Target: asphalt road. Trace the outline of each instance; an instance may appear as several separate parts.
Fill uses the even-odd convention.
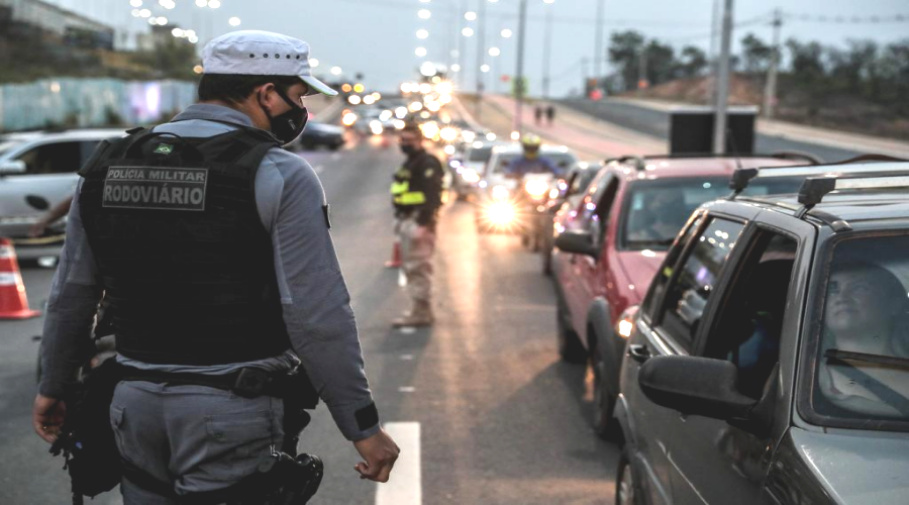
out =
[[[608,99],[596,102],[579,99],[566,99],[559,102],[564,105],[627,128],[663,139],[669,139],[670,127],[668,114],[663,111],[640,106],[630,103]],[[785,151],[795,151],[813,153],[829,163],[844,160],[866,153],[852,149],[845,149],[793,140],[779,136],[756,133],[755,138],[754,153],[769,153]]]
[[[399,466],[414,468],[422,483],[422,504],[611,504],[617,449],[597,439],[590,424],[591,398],[585,368],[560,363],[556,353],[554,296],[549,280],[541,275],[539,257],[522,249],[517,236],[476,234],[471,204],[460,202],[447,206],[442,213],[436,261],[435,308],[438,322],[431,330],[393,331],[388,324],[407,305],[396,271],[383,268],[393,241],[387,190],[391,174],[403,159],[394,145],[384,147],[375,139],[354,143],[338,153],[302,153],[319,173],[331,204],[334,241],[352,297],[373,391],[384,423],[420,423],[419,449],[408,446]],[[67,504],[67,482],[61,460],[48,456],[47,447],[31,430],[30,411],[35,392],[35,366],[42,318],[0,323],[0,504]],[[358,459],[352,444],[344,440],[322,406],[303,436],[302,449],[324,458],[327,474],[313,504],[371,504],[383,501],[376,484],[359,479],[353,469]],[[32,266],[22,270],[32,306],[41,306],[48,293],[53,271]],[[100,505],[121,503],[115,491],[91,502]],[[414,483],[393,476],[390,485],[411,490]]]

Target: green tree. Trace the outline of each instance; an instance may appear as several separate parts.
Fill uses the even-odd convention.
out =
[[[676,77],[678,64],[676,60],[674,51],[671,46],[661,43],[655,40],[651,40],[646,46],[645,50],[646,54],[646,78],[652,84],[658,84],[670,81]]]
[[[680,77],[690,78],[700,76],[708,65],[706,54],[702,49],[694,46],[685,46],[681,52],[681,58],[678,64],[678,73]]]
[[[741,55],[744,66],[744,71],[748,73],[762,73],[766,72],[768,66],[773,52],[773,48],[767,45],[753,34],[749,33],[741,40],[742,48],[742,53]]]
[[[644,46],[645,39],[641,33],[631,30],[632,31],[619,32],[611,35],[608,53],[610,62],[618,68],[618,72],[622,79],[624,90],[634,89],[639,75],[638,65],[640,55]]]

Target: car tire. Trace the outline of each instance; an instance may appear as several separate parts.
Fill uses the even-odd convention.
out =
[[[642,505],[644,501],[631,464],[627,443],[620,454],[617,470],[615,484],[615,494],[614,501],[615,505]]]
[[[585,364],[587,361],[587,354],[586,350],[582,345],[579,337],[576,332],[564,323],[565,315],[560,302],[557,307],[557,341],[559,354],[562,360],[568,363],[577,364]]]
[[[602,439],[609,441],[618,441],[620,433],[617,424],[613,418],[613,413],[616,400],[610,393],[606,383],[605,375],[606,375],[605,365],[598,351],[592,352],[591,365],[593,372],[593,383],[594,387],[593,396],[593,416],[592,420],[595,433]]]

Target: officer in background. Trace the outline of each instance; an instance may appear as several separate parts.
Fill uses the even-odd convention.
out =
[[[542,141],[539,136],[532,134],[527,134],[521,139],[522,151],[522,156],[511,162],[505,169],[505,173],[515,176],[523,176],[530,173],[551,173],[559,176],[563,175],[563,170],[555,165],[549,158],[540,155]]]
[[[55,439],[67,411],[62,397],[82,359],[101,294],[109,301],[120,363],[130,371],[115,391],[109,416],[125,466],[121,490],[126,504],[176,504],[176,500],[148,482],[166,485],[179,497],[224,489],[253,474],[283,441],[283,403],[269,393],[247,398],[236,393],[241,375],[253,372],[279,378],[300,365],[331,412],[337,426],[365,460],[354,467],[361,477],[385,483],[400,450],[380,425],[367,380],[354,317],[329,232],[327,206],[320,180],[307,162],[280,148],[299,136],[309,115],[301,98],[316,93],[332,96],[337,93],[312,76],[306,42],[267,31],[236,31],[212,40],[203,51],[204,74],[199,85],[199,101],[150,133],[133,133],[126,143],[103,144],[83,169],[67,224],[67,240],[53,284],[45,322],[42,361],[44,373],[34,405],[33,420],[37,433],[48,442]],[[140,159],[140,165],[116,166],[125,159]]]
[[[444,172],[440,160],[424,149],[422,132],[416,124],[410,123],[400,132],[400,148],[407,158],[404,164],[395,174],[391,189],[396,220],[396,232],[399,236],[402,256],[402,267],[407,279],[409,296],[412,300],[412,309],[393,321],[393,327],[430,326],[434,319],[431,304],[431,284],[433,269],[431,261],[435,246],[438,211],[442,204],[442,193]]]

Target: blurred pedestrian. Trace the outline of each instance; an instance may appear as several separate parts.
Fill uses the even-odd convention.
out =
[[[338,94],[311,74],[308,43],[265,31],[235,31],[214,39],[202,50],[204,72],[198,89],[199,101],[168,122],[149,130],[132,131],[125,139],[102,143],[83,168],[67,224],[67,239],[48,305],[41,356],[43,375],[33,409],[34,428],[45,441],[55,441],[67,413],[64,396],[76,374],[102,292],[107,302],[124,379],[116,386],[109,415],[124,467],[121,488],[125,504],[174,504],[226,489],[256,474],[295,433],[284,433],[290,407],[310,391],[324,398],[337,426],[365,460],[354,467],[362,478],[386,482],[400,450],[381,428],[366,376],[353,313],[331,240],[324,191],[314,170],[301,158],[280,148],[300,136],[308,115],[302,97],[319,93],[331,96]],[[301,374],[312,381],[282,387]]]
[[[69,196],[55,206],[44,215],[37,222],[33,224],[28,233],[29,237],[34,238],[40,237],[45,234],[47,227],[68,214],[70,210],[73,197]]]
[[[537,105],[534,110],[535,125],[539,126],[541,125],[544,112],[543,108],[541,106]]]
[[[407,281],[408,294],[412,302],[411,309],[391,323],[395,327],[430,326],[434,320],[431,302],[432,273],[432,257],[435,247],[438,212],[442,204],[442,195],[444,171],[438,158],[427,152],[423,145],[423,136],[419,127],[411,122],[400,132],[400,148],[407,157],[404,164],[395,174],[391,190],[396,220],[396,229],[401,245],[402,265]]]
[[[554,106],[550,104],[546,109],[546,114],[548,126],[552,126],[553,124],[556,112]]]

